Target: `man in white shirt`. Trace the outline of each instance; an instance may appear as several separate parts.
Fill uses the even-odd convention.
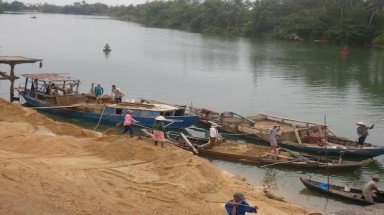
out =
[[[377,175],[376,175],[372,177],[372,181],[371,179],[367,184],[365,184],[363,188],[362,193],[366,201],[368,201],[374,203],[373,197],[374,199],[376,196],[375,191],[377,191],[381,192],[382,191],[378,189],[377,184],[380,180],[380,177]]]
[[[211,148],[218,143],[219,134],[217,129],[218,125],[214,123],[212,123],[212,124],[209,131],[210,141],[210,146]]]
[[[279,130],[280,132],[280,127],[277,123],[273,123],[272,127],[270,128],[269,129],[269,137],[271,148],[271,153],[275,154],[276,156],[277,157],[278,157],[277,142],[277,138]]]

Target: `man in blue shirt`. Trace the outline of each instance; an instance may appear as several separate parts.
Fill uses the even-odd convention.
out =
[[[237,192],[233,194],[233,199],[229,200],[225,205],[225,208],[228,215],[245,215],[246,212],[251,213],[257,213],[258,206],[251,206],[245,201],[245,197],[242,192]]]
[[[102,88],[100,83],[98,83],[94,90],[94,92],[96,96],[97,97],[101,96],[104,92],[103,87]]]

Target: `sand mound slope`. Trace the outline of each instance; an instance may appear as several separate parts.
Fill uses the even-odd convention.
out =
[[[39,114],[34,110],[20,107],[0,100],[1,111],[0,116],[0,214],[144,214],[225,214],[223,207],[225,202],[230,199],[234,191],[244,191],[250,204],[256,204],[261,208],[258,214],[273,215],[304,214],[305,210],[296,207],[289,204],[268,199],[261,190],[255,188],[217,168],[206,160],[195,156],[188,152],[170,145],[163,148],[154,145],[152,141],[145,138],[141,140],[124,136],[104,135],[64,123],[55,122]]]

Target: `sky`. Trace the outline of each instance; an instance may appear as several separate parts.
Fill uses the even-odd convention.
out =
[[[129,5],[133,4],[134,5],[139,4],[143,4],[153,0],[85,0],[86,3],[91,4],[98,3],[102,3],[110,6],[123,5]],[[40,3],[46,3],[56,5],[71,5],[75,2],[82,2],[82,0],[16,0],[25,4],[29,4],[29,3],[33,4]],[[3,2],[12,2],[15,0],[3,0]]]

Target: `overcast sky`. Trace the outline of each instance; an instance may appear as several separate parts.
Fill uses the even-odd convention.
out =
[[[91,4],[98,3],[102,3],[113,6],[120,5],[129,5],[133,4],[134,5],[139,4],[143,4],[153,0],[85,0],[86,3]],[[33,3],[31,4],[40,3],[46,3],[56,5],[71,5],[75,2],[82,2],[82,0],[18,0],[19,2],[23,2],[24,4]],[[3,2],[12,2],[15,0],[3,0]]]

